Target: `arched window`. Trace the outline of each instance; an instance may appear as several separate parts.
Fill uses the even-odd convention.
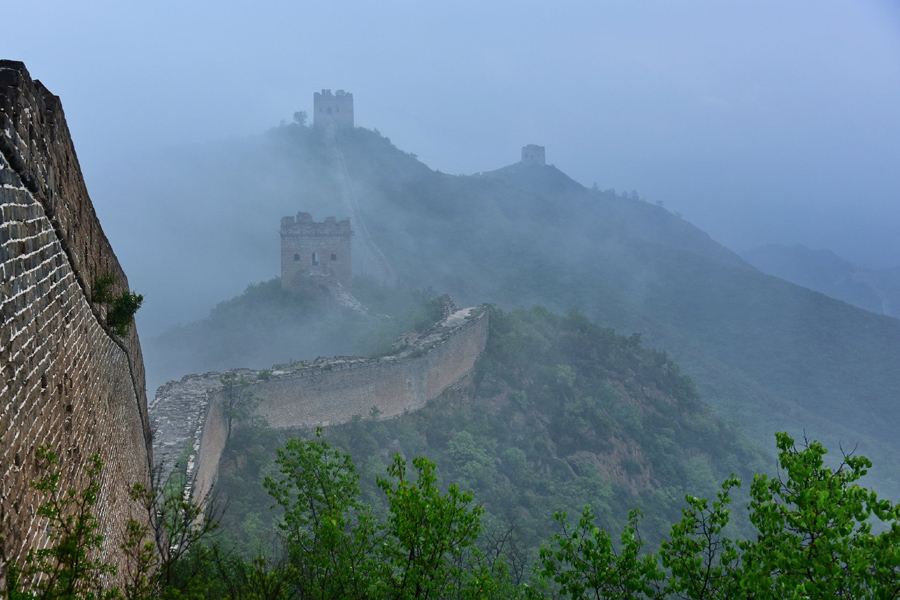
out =
[[[300,261],[300,255],[297,253],[295,253],[294,256],[294,261]]]
[[[332,114],[332,110],[329,106],[329,108],[327,108],[327,114],[330,115]]]
[[[317,252],[313,252],[311,258],[311,265],[314,266],[318,266],[319,264],[318,256]]]
[[[330,256],[330,260],[332,261],[336,261],[337,259],[337,258],[336,254],[332,253]]]

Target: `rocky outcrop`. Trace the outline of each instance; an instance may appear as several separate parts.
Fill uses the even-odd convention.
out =
[[[29,486],[40,474],[34,455],[39,444],[52,447],[60,456],[63,489],[83,486],[83,464],[88,456],[98,453],[104,465],[96,511],[108,560],[114,562],[126,518],[139,516],[127,495],[133,483],[150,484],[151,441],[147,411],[143,362],[137,332],[132,324],[123,338],[107,328],[105,307],[91,302],[91,286],[102,275],[114,275],[118,291],[128,290],[127,279],[97,219],[83,179],[59,99],[31,77],[21,62],[0,61],[0,374],[0,526],[5,537],[0,553],[3,561],[21,561],[29,549],[47,545],[45,526],[35,514],[42,500]]]

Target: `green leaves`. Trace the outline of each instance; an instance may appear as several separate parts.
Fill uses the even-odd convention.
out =
[[[864,457],[846,455],[835,469],[824,464],[825,448],[817,442],[808,442],[799,449],[787,434],[778,433],[779,463],[785,472],[776,477],[755,475],[747,511],[757,531],[755,539],[733,540],[723,534],[730,517],[730,492],[741,484],[734,476],[725,481],[712,504],[706,499],[687,496],[682,519],[671,527],[669,539],[662,542],[658,555],[641,553],[636,513],[631,513],[617,552],[608,533],[593,526],[594,514],[587,506],[576,528],[567,527],[565,514],[555,516],[563,530],[541,549],[540,576],[558,585],[561,595],[576,598],[596,597],[637,598],[677,597],[694,599],[759,598],[770,599],[897,598],[900,591],[900,509],[856,484],[872,463]],[[657,568],[658,561],[667,571],[665,575]]]
[[[473,544],[481,528],[480,519],[484,509],[472,503],[472,492],[462,492],[457,485],[451,485],[445,495],[438,491],[434,463],[422,457],[412,460],[418,475],[414,483],[407,478],[405,461],[397,454],[387,474],[396,481],[379,478],[378,484],[388,497],[390,514],[387,524],[387,536],[381,548],[386,569],[380,587],[387,598],[428,598],[445,596],[462,574],[455,560],[461,557],[463,550]]]
[[[750,519],[759,532],[756,539],[740,543],[748,588],[759,594],[770,596],[788,590],[814,598],[866,598],[895,597],[900,590],[900,573],[897,569],[896,550],[900,537],[897,509],[888,501],[878,500],[876,493],[865,489],[856,484],[872,464],[866,457],[846,455],[836,468],[826,466],[823,459],[827,451],[820,443],[813,441],[798,449],[788,434],[776,434],[779,451],[779,462],[785,474],[775,478],[757,474],[751,487]],[[884,531],[876,535],[872,533],[873,520]]]
[[[303,598],[369,597],[372,580],[379,569],[372,551],[377,545],[375,523],[368,508],[359,502],[358,477],[349,456],[331,449],[324,440],[291,439],[278,453],[279,478],[266,477],[264,485],[274,500],[285,509],[283,521],[279,526],[286,535],[291,566],[297,573],[295,583]]]
[[[128,326],[134,321],[134,316],[141,306],[144,300],[143,295],[130,291],[124,290],[116,296],[113,292],[113,288],[119,284],[119,278],[110,272],[94,279],[92,283],[91,302],[106,305],[107,309],[107,325],[119,335],[125,337],[128,333]]]
[[[443,597],[452,591],[483,590],[490,586],[491,571],[473,570],[470,574],[460,567],[463,552],[473,544],[480,529],[481,507],[472,505],[472,494],[451,485],[445,494],[438,490],[434,463],[423,458],[414,459],[415,479],[408,477],[404,460],[398,454],[388,469],[388,477],[377,481],[389,500],[388,515],[385,522],[377,522],[368,508],[359,501],[358,477],[349,456],[332,449],[319,437],[315,440],[292,439],[278,454],[279,477],[266,477],[265,486],[274,500],[286,510],[281,527],[287,538],[291,566],[298,574],[294,582],[303,598],[390,598],[403,599]]]
[[[575,599],[590,598],[661,598],[661,583],[665,577],[654,554],[642,554],[643,543],[638,533],[639,511],[634,510],[629,513],[628,523],[621,534],[619,550],[614,548],[612,539],[608,533],[594,525],[594,514],[591,506],[586,506],[575,528],[568,526],[566,513],[555,513],[554,518],[561,526],[562,532],[551,537],[550,543],[541,547],[538,574],[559,586],[560,595]]]
[[[98,524],[93,512],[100,490],[100,477],[102,463],[97,455],[90,456],[84,468],[87,484],[83,490],[60,489],[61,474],[57,454],[47,446],[39,446],[34,453],[43,473],[38,480],[31,483],[31,487],[41,493],[45,499],[36,512],[46,521],[46,531],[49,544],[43,548],[30,550],[20,579],[18,571],[10,573],[10,600],[43,599],[76,599],[94,600],[118,597],[118,590],[105,587],[105,579],[116,574],[116,568],[99,557],[104,537],[98,533]],[[31,583],[27,591],[19,588],[19,581]]]

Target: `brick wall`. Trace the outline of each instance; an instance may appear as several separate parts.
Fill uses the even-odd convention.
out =
[[[368,419],[373,408],[377,408],[381,418],[389,418],[424,407],[428,400],[438,397],[443,391],[468,374],[483,351],[487,340],[488,320],[485,311],[443,338],[426,351],[406,357],[391,357],[358,362],[335,362],[324,368],[301,370],[292,376],[256,381],[247,389],[261,400],[257,411],[273,428],[298,428],[332,425],[349,422],[356,414]]]
[[[41,443],[53,447],[61,457],[62,488],[81,488],[84,483],[82,467],[85,458],[97,452],[105,465],[96,510],[107,559],[114,561],[126,517],[139,517],[126,492],[134,482],[148,484],[151,453],[143,365],[138,337],[133,325],[124,339],[111,334],[106,327],[104,309],[89,302],[90,286],[97,276],[112,273],[119,279],[118,290],[127,289],[127,280],[101,227],[86,190],[59,99],[30,77],[23,64],[0,60],[0,375],[0,527],[4,536],[0,557],[5,563],[22,560],[29,549],[47,544],[42,522],[35,514],[41,500],[28,485],[40,475],[33,454]]]
[[[451,311],[434,327],[420,336],[405,336],[409,345],[393,356],[373,359],[342,357],[276,366],[262,377],[259,371],[244,369],[234,371],[243,377],[249,391],[259,400],[257,411],[273,428],[307,428],[347,423],[356,415],[371,419],[372,408],[378,408],[379,419],[389,419],[420,408],[469,376],[487,345],[490,314],[485,306]],[[190,375],[161,387],[151,407],[152,419],[157,430],[156,449],[170,470],[173,459],[190,443],[194,444],[189,475],[194,481],[194,500],[201,500],[214,486],[227,435],[227,428],[222,412],[221,374],[215,372],[202,375]]]

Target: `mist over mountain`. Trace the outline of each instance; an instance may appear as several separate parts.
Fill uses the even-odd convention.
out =
[[[730,473],[748,479],[757,470],[766,468],[767,459],[738,427],[723,422],[701,399],[692,381],[662,352],[643,347],[638,336],[623,337],[575,312],[559,317],[542,308],[491,311],[489,342],[469,383],[449,390],[423,408],[383,422],[364,414],[345,424],[327,428],[326,439],[354,456],[367,501],[384,506],[374,482],[396,452],[406,456],[426,456],[435,461],[443,479],[474,491],[476,500],[488,511],[488,528],[515,524],[514,536],[525,555],[525,568],[533,561],[540,543],[554,530],[551,514],[563,510],[576,515],[587,503],[596,507],[599,526],[612,531],[621,527],[630,508],[641,507],[644,517],[642,531],[647,540],[661,540],[671,522],[679,519],[684,495],[711,496]],[[219,491],[230,504],[223,524],[229,541],[251,552],[268,538],[278,515],[258,481],[288,437],[311,434],[294,430],[260,430],[249,427],[237,432],[222,457]],[[746,527],[745,515],[736,515],[739,526]]]
[[[235,294],[247,284],[278,273],[278,218],[303,210],[317,217],[347,215],[340,201],[347,189],[358,205],[369,235],[395,271],[400,287],[450,292],[459,304],[493,302],[505,307],[541,304],[559,313],[577,308],[596,321],[626,334],[637,331],[648,346],[667,351],[697,384],[703,398],[727,420],[736,420],[758,441],[767,445],[774,430],[806,431],[832,447],[857,445],[879,465],[873,472],[886,487],[897,471],[895,392],[900,386],[895,358],[900,342],[900,321],[870,313],[762,273],[685,220],[632,194],[586,189],[553,166],[519,164],[470,176],[449,175],[430,169],[379,133],[361,128],[338,130],[331,141],[320,128],[286,125],[236,145],[170,158],[163,177],[155,176],[132,188],[153,198],[139,218],[149,226],[178,214],[175,226],[154,235],[154,245],[173,262],[145,282],[147,295],[165,306],[176,302],[185,320],[205,314],[206,306]],[[148,302],[145,323],[165,322],[165,313]],[[331,143],[338,147],[343,167],[335,170]]]
[[[696,509],[731,472],[745,480],[736,497],[734,532],[760,544],[742,545],[735,590],[789,589],[788,562],[852,598],[867,588],[893,598],[900,586],[898,517],[882,539],[867,535],[900,512],[846,508],[866,488],[900,499],[900,202],[900,4],[893,0],[832,3],[549,3],[534,2],[373,3],[176,3],[13,3],[3,8],[4,72],[0,89],[0,236],[3,463],[12,484],[0,486],[0,596],[40,596],[61,582],[92,595],[120,578],[129,597],[305,595],[314,587],[382,591],[412,571],[402,538],[467,547],[435,518],[409,537],[418,507],[441,514],[442,495],[462,486],[461,527],[484,508],[483,533],[445,597],[456,597],[471,574],[471,597],[484,598],[485,568],[524,584],[540,544],[567,527],[552,519],[553,511],[594,507],[585,533],[635,541],[617,538],[629,509],[643,509],[646,540],[675,539],[685,501]],[[290,497],[318,493],[335,469],[346,469],[337,512],[295,512],[293,539],[275,524]],[[190,544],[208,489],[231,502],[219,540]],[[329,558],[302,546],[306,534],[347,547],[351,561],[317,579]],[[773,493],[749,526],[744,504],[754,473],[770,473]],[[413,487],[430,482],[421,465],[434,460],[440,473],[426,503],[403,501],[405,459]],[[318,460],[288,474],[275,457],[292,444]],[[548,588],[533,579],[523,597],[567,595],[545,561]],[[61,536],[56,517],[74,509],[89,526]],[[454,572],[464,557],[440,550],[429,554]],[[324,439],[353,456],[318,454],[319,425]],[[301,486],[268,494],[279,471]],[[615,585],[636,589],[620,569],[602,568]],[[821,441],[838,473],[816,469]],[[137,493],[143,532],[125,518]],[[816,523],[811,536],[795,526],[799,511]],[[780,461],[769,453],[776,430],[798,441],[780,439]],[[826,540],[839,540],[843,549],[820,561]],[[801,472],[805,482],[779,489],[777,482]],[[419,574],[448,578],[434,563]],[[890,592],[871,584],[889,572]],[[148,493],[121,491],[140,479]],[[153,460],[165,465],[156,490]],[[388,508],[407,523],[392,529]]]
[[[841,258],[829,250],[813,250],[801,245],[788,246],[772,244],[745,251],[740,256],[762,271],[878,314],[897,316],[896,310],[900,305],[900,267],[885,269],[872,269],[860,267]]]

